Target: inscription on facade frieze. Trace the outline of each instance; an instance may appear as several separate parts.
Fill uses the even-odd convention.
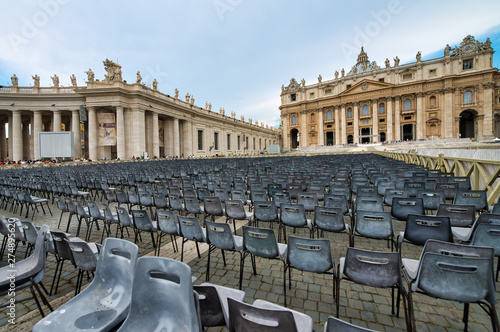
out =
[[[86,100],[88,102],[96,102],[113,101],[118,101],[120,100],[119,96],[102,96],[100,97],[87,97]]]

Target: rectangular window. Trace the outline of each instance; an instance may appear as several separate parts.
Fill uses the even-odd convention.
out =
[[[349,89],[351,86],[351,84],[347,84],[346,87],[346,89]]]
[[[296,94],[292,94],[291,93],[290,98],[292,102],[295,101],[296,101]]]
[[[381,78],[380,77],[379,82],[383,82],[381,83],[385,82],[385,78]]]
[[[411,73],[405,73],[407,74],[403,74],[402,77],[403,81],[411,80],[413,78],[413,74]]]
[[[330,89],[326,89],[325,91],[325,95],[330,95],[332,92],[332,90]]]
[[[432,69],[430,70],[429,71],[429,77],[433,77],[437,76],[437,71],[436,69]]]
[[[311,99],[314,98],[315,95],[314,92],[311,92],[309,95],[309,96]]]
[[[463,70],[473,69],[474,67],[474,63],[473,59],[466,59],[468,60],[463,60]]]
[[[406,116],[405,115],[404,120],[411,120],[412,118],[412,116]]]
[[[381,123],[385,122],[385,119],[380,119],[379,122]]]
[[[203,141],[204,131],[202,130],[198,130],[198,150],[203,150]]]
[[[262,150],[262,141],[263,140],[259,139],[259,150]]]
[[[231,134],[227,134],[227,150],[231,150]]]
[[[219,134],[218,132],[214,132],[214,148],[215,150],[219,150]]]
[[[347,125],[351,126],[353,123],[352,122],[348,122]]]
[[[241,150],[241,136],[238,135],[237,138],[237,146],[238,150]]]

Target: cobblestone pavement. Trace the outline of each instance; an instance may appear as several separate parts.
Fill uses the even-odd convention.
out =
[[[387,289],[377,289],[342,280],[340,291],[340,318],[352,323],[380,331],[398,331],[406,329],[403,309],[398,317],[391,315],[391,291]],[[328,316],[335,315],[335,304],[333,298],[333,281],[331,275],[321,275],[292,270],[292,287],[287,292],[288,307],[305,313],[313,318],[315,331],[321,331]],[[462,321],[463,305],[458,303],[434,299],[424,295],[414,294],[415,315],[417,331],[462,331],[464,326]],[[257,275],[252,275],[250,259],[246,259],[243,281],[243,289],[246,294],[246,301],[251,304],[254,299],[263,299],[283,305],[283,265],[277,261],[257,258]],[[216,250],[211,256],[210,277],[209,282],[226,286],[237,288],[239,281],[239,254],[227,252],[226,257],[227,264],[224,266],[220,250]],[[40,318],[35,302],[31,300],[16,305],[16,320],[18,324],[13,326],[7,323],[6,309],[2,308],[0,315],[0,331],[29,331]],[[72,297],[74,293],[77,271],[71,263],[66,262],[57,294],[50,296],[49,300],[56,308]],[[208,244],[200,244],[201,258],[197,257],[195,245],[190,241],[186,243],[184,261],[191,266],[193,276],[198,278],[197,284],[205,282]],[[474,304],[470,306],[469,327],[471,331],[492,331],[489,317],[478,305]],[[330,238],[335,265],[339,263],[339,258],[344,255],[348,246],[348,238],[346,234],[325,233],[325,238]],[[55,204],[51,204],[53,216],[35,213],[34,223],[38,225],[46,224],[52,229],[57,229],[60,212]],[[374,240],[356,237],[355,247],[372,250],[389,251],[386,240]],[[48,290],[53,280],[56,263],[54,256],[49,254],[43,283]],[[162,242],[161,256],[180,260],[180,253],[174,253],[168,236]],[[140,256],[151,255],[152,247],[149,235],[145,234],[139,243]],[[418,258],[422,248],[408,245],[404,249],[404,257]],[[24,257],[26,245],[20,244],[15,258],[19,261]],[[100,242],[101,232],[94,229],[90,241]],[[74,216],[68,232],[75,235],[77,224]],[[394,226],[397,233],[405,228],[403,222],[395,221]],[[16,294],[17,299],[31,296],[28,289]],[[60,230],[66,230],[68,215],[64,213]],[[309,230],[297,230],[296,236],[309,237]],[[7,217],[20,217],[7,211],[1,210],[0,215]],[[245,223],[237,222],[238,234],[241,235],[241,226]],[[220,331],[220,328],[211,328],[207,331]],[[6,256],[0,266],[6,266]],[[85,278],[83,287],[91,281]],[[125,236],[128,240],[133,241],[133,237]],[[224,222],[224,218],[219,218],[218,222]],[[82,235],[87,231],[84,225]],[[177,238],[180,249],[181,239]],[[291,228],[286,233],[291,234]]]

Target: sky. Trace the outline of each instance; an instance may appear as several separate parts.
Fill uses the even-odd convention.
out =
[[[78,85],[85,85],[86,71],[91,67],[97,79],[104,79],[105,70],[102,61],[107,58],[122,65],[122,78],[135,83],[137,70],[141,73],[144,84],[150,86],[155,77],[158,82],[158,90],[172,96],[177,87],[180,97],[188,93],[194,96],[196,105],[203,107],[209,101],[214,111],[224,108],[227,115],[232,112],[275,127],[280,123],[280,94],[282,84],[288,85],[292,76],[299,81],[304,78],[307,84],[316,83],[320,73],[324,81],[333,79],[335,71],[344,68],[348,71],[354,65],[362,45],[371,60],[383,65],[385,59],[398,56],[403,64],[415,61],[415,54],[420,51],[424,60],[442,56],[445,45],[456,46],[469,34],[483,43],[489,36],[494,50],[500,50],[500,0],[471,1],[385,0],[381,1],[365,0],[149,0],[140,1],[118,0],[1,0],[0,5],[0,20],[3,24],[0,39],[0,85],[11,85],[10,77],[15,73],[18,77],[20,86],[33,86],[32,74],[41,76],[41,86],[51,86],[54,73],[59,76],[61,86],[70,86],[70,75],[76,74]],[[495,55],[493,67],[500,67],[500,55]]]

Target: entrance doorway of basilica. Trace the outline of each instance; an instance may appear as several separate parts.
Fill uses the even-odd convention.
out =
[[[471,110],[466,110],[460,113],[459,132],[459,137],[464,138],[474,138],[475,136],[475,129],[474,131],[475,123],[474,125],[475,120],[476,119],[474,119],[477,114],[475,111]]]
[[[334,139],[334,132],[326,132],[326,144],[327,146],[331,146],[335,144]]]
[[[290,132],[291,145],[290,145],[292,149],[294,149],[298,148],[299,144],[299,133],[297,129],[292,129]]]
[[[404,124],[406,125],[402,125],[401,135],[401,139],[404,141],[405,140],[412,140],[415,138],[414,135],[414,125],[412,124]]]

